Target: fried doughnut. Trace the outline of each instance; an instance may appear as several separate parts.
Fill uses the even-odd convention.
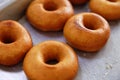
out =
[[[92,12],[94,12],[101,15],[102,16],[106,19],[109,20],[115,20],[120,19],[120,0],[91,0],[89,5]]]
[[[85,12],[87,13],[83,13],[76,15],[69,19],[65,25],[64,30],[64,36],[68,42],[69,44],[78,49],[83,51],[90,52],[98,51],[99,50],[104,46],[108,39],[110,34],[110,28],[108,22],[102,17],[97,14],[93,13],[89,13]]]
[[[26,13],[28,21],[36,28],[43,31],[58,31],[63,29],[64,25],[68,19],[72,16],[73,16],[74,12],[72,7],[69,1],[67,0],[36,0],[32,2],[30,6],[29,6],[27,10],[27,15]]]
[[[78,69],[78,59],[75,52],[74,52],[72,48],[71,48],[66,44],[56,41],[44,41],[46,42],[42,42],[42,43],[35,46],[28,52],[25,58],[23,63],[23,67],[24,71],[29,79],[32,80],[74,80],[72,79],[76,76]]]
[[[22,61],[22,59],[27,51],[32,47],[32,42],[31,38],[29,34],[26,30],[26,29],[21,26],[23,25],[21,25],[15,21],[9,20],[4,21],[0,22],[0,64],[3,65],[11,66],[17,64],[21,59]]]
[[[74,5],[78,5],[86,3],[86,2],[90,0],[68,0]]]

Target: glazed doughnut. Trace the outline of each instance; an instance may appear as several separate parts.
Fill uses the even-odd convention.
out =
[[[11,66],[16,64],[20,61],[21,61],[25,54],[32,46],[32,42],[31,38],[29,34],[23,26],[22,28],[22,24],[21,26],[18,22],[10,20],[8,20],[0,22],[0,64],[2,65]]]
[[[68,0],[74,5],[78,5],[86,3],[86,2],[90,0]]]
[[[63,29],[64,25],[68,19],[72,16],[73,16],[74,12],[72,7],[69,1],[67,0],[36,0],[32,2],[27,11],[27,18],[30,23],[36,28],[43,31],[58,31]]]
[[[98,13],[99,14],[105,18],[105,19],[110,20],[115,20],[120,19],[120,0],[91,0],[89,5],[92,12]]]
[[[69,19],[65,25],[64,29],[63,33],[64,31],[64,36],[68,42],[69,44],[78,49],[83,51],[90,52],[98,51],[99,50],[104,46],[108,39],[110,34],[110,28],[108,22],[102,17],[97,14],[93,13],[89,13],[85,12],[87,13],[83,13],[76,15]]]
[[[72,79],[76,76],[78,69],[78,59],[75,52],[74,53],[73,49],[68,46],[68,45],[61,42],[55,41],[45,41],[35,46],[29,51],[24,59],[23,66],[24,71],[27,76],[30,80],[74,80]]]

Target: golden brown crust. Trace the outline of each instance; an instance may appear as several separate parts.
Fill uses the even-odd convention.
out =
[[[27,18],[32,25],[36,28],[43,31],[57,31],[62,30],[66,21],[72,16],[73,16],[74,12],[72,7],[70,3],[68,2],[70,1],[64,0],[35,0],[35,2],[34,0],[28,8],[26,16],[27,14]]]
[[[23,68],[26,74],[30,80],[74,80],[72,79],[76,76],[78,69],[78,60],[76,54],[73,50],[72,48],[71,48],[67,45],[63,43],[56,41],[44,41],[46,42],[42,42],[42,43],[35,46],[28,52],[24,60],[23,64]],[[52,64],[47,64],[46,61],[48,60],[52,60],[50,59],[54,59],[58,60],[58,63],[51,65]]]
[[[109,20],[115,20],[120,19],[120,0],[91,0],[89,6],[92,12],[94,12],[101,15],[102,16],[106,19]]]
[[[76,15],[73,17],[69,19],[64,28],[64,35],[67,41],[74,47],[80,50],[86,51],[89,52],[97,51],[99,50],[104,46],[108,39],[110,34],[110,30],[109,25],[105,19],[98,15],[94,13],[82,13],[77,15]]]
[[[5,65],[11,66],[17,64],[21,59],[22,61],[22,59],[27,51],[32,47],[32,42],[31,38],[29,34],[25,29],[26,28],[21,27],[23,26],[21,25],[15,21],[9,20],[4,21],[0,22],[0,64]]]

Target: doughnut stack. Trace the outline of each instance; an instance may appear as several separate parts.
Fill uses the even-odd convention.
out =
[[[23,65],[23,69],[28,79],[33,80],[73,80],[77,74],[79,66],[78,62],[78,58],[73,48],[75,48],[81,51],[90,52],[94,52],[98,51],[104,47],[108,40],[110,35],[110,26],[107,20],[116,20],[120,19],[120,0],[34,0],[32,2],[27,9],[26,14],[27,19],[33,27],[41,31],[47,32],[52,31],[62,31],[63,29],[63,34],[68,44],[57,41],[52,40],[46,41],[44,41],[32,47],[32,40],[30,35],[28,31],[21,25],[17,22],[12,20],[1,21],[0,24],[0,64],[10,66],[14,65],[18,63],[24,58]],[[89,5],[91,12],[86,12],[80,13],[75,15],[74,12],[73,5],[82,5],[88,2],[89,1]],[[101,4],[100,6],[98,5]]]

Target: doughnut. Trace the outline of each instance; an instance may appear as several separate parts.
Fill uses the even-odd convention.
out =
[[[64,25],[69,18],[74,15],[74,12],[72,7],[69,1],[67,0],[34,0],[30,5],[27,10],[27,11],[26,15],[28,20],[33,26],[34,27],[39,30],[44,31],[58,31],[63,29]]]
[[[91,0],[89,6],[92,12],[94,12],[104,17],[105,19],[110,20],[116,20],[120,19],[120,0]]]
[[[87,52],[95,52],[99,50],[104,46],[108,39],[110,34],[110,28],[108,23],[104,18],[97,14],[93,13],[85,12],[87,13],[81,13],[74,16],[69,19],[65,25],[63,32],[67,42],[72,46],[75,48],[77,48],[79,50]]]
[[[27,54],[24,59],[23,65],[23,69],[25,73],[30,80],[74,80],[72,79],[76,76],[78,69],[78,59],[75,52],[74,52],[72,48],[68,46],[68,45],[58,41],[48,40],[50,41],[45,41],[33,47]]]
[[[78,5],[86,3],[86,2],[90,0],[68,0],[74,5]]]
[[[17,22],[12,20],[7,20],[5,21],[1,21],[0,24],[0,64],[3,65],[8,66],[12,66],[16,64],[22,60],[26,53],[32,46],[32,42],[31,38],[29,34],[24,27]]]

